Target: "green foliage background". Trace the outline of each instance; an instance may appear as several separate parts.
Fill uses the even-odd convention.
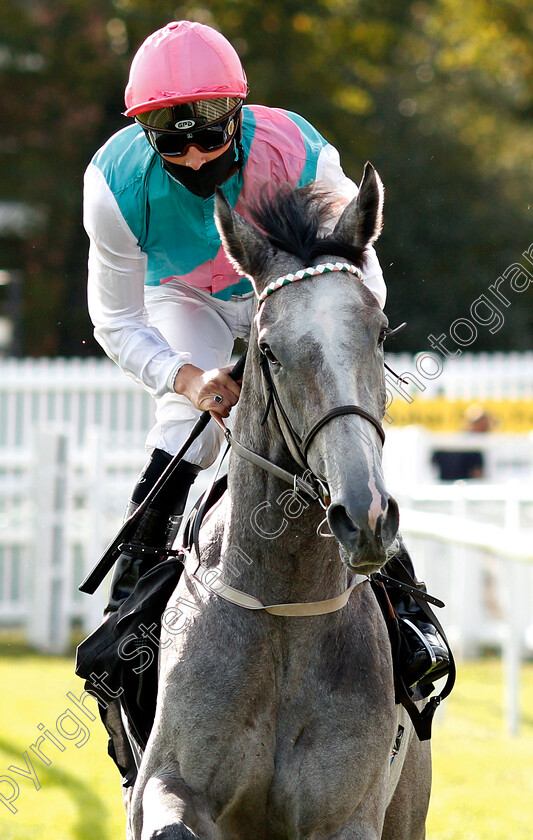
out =
[[[0,140],[0,202],[19,201],[37,207],[45,221],[23,238],[0,238],[0,269],[23,268],[23,353],[35,355],[78,355],[99,353],[86,312],[85,293],[87,243],[81,220],[82,177],[91,156],[111,133],[128,123],[120,114],[130,61],[141,41],[152,31],[172,19],[190,18],[216,26],[233,42],[245,63],[251,90],[249,101],[291,109],[307,117],[340,151],[345,171],[357,181],[367,158],[378,167],[387,190],[386,228],[377,248],[390,290],[387,311],[392,321],[407,320],[409,327],[390,349],[418,351],[428,348],[427,334],[445,332],[457,317],[468,317],[470,305],[532,243],[533,138],[533,8],[529,0],[411,0],[199,0],[179,5],[161,0],[4,0],[0,8],[0,78],[3,112]],[[532,291],[523,293],[505,311],[505,325],[495,334],[481,327],[473,350],[526,349],[533,339]]]

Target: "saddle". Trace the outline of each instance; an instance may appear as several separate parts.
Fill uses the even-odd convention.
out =
[[[85,690],[97,699],[101,717],[110,737],[109,752],[123,776],[125,787],[135,782],[136,770],[129,738],[121,722],[120,706],[127,720],[129,732],[141,750],[145,749],[154,722],[158,683],[159,647],[162,615],[180,578],[186,553],[179,550],[166,552],[168,558],[149,569],[138,581],[131,595],[124,601],[116,612],[109,614],[106,620],[77,647],[75,673],[85,680]],[[223,475],[214,481],[212,485],[193,507],[186,522],[183,540],[183,547],[189,552],[195,545],[197,552],[200,526],[208,510],[221,498],[227,487],[227,476]]]

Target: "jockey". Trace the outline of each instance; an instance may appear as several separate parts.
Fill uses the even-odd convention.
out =
[[[146,438],[150,457],[131,495],[127,517],[139,506],[186,439],[200,413],[207,410],[226,418],[239,399],[240,386],[227,375],[235,338],[248,338],[255,302],[251,283],[237,272],[225,255],[214,221],[214,192],[217,185],[240,214],[250,219],[248,207],[268,185],[288,183],[295,187],[317,181],[338,199],[339,214],[358,191],[342,170],[338,152],[302,117],[284,110],[243,103],[249,93],[245,74],[235,50],[219,32],[199,23],[174,21],[147,38],[134,57],[125,94],[126,114],[135,122],[114,135],[95,155],[85,175],[84,223],[90,240],[88,302],[97,341],[124,372],[142,384],[156,399],[156,422]],[[133,542],[117,561],[107,611],[115,611],[133,589],[140,575],[155,562],[135,551],[135,545],[161,548],[161,560],[177,535],[190,488],[200,470],[213,464],[223,438],[217,423],[211,423],[188,451],[169,487],[156,496],[140,520]],[[399,613],[402,603],[424,642],[414,633],[408,648],[407,685],[445,674],[448,653],[411,598],[404,596],[393,600]],[[382,272],[373,248],[367,250],[363,280],[383,308],[386,294]],[[394,577],[393,561],[386,569]]]

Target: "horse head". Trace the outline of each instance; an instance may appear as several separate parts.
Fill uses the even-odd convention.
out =
[[[393,549],[398,526],[398,505],[386,490],[381,465],[382,430],[380,422],[385,412],[385,391],[383,345],[389,323],[373,294],[364,286],[359,273],[365,262],[365,250],[378,238],[382,223],[383,188],[377,172],[367,163],[357,196],[345,208],[330,234],[323,232],[335,212],[331,199],[311,186],[300,190],[282,189],[249,211],[254,224],[234,212],[219,189],[216,198],[216,221],[226,253],[239,272],[250,277],[260,302],[250,341],[251,356],[258,382],[261,359],[264,369],[263,388],[269,385],[275,390],[274,413],[292,461],[302,469],[306,468],[327,487],[327,521],[332,534],[339,542],[341,559],[348,567],[365,574],[378,570]]]

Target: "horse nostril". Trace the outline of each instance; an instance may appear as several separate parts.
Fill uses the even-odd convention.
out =
[[[355,549],[359,544],[360,531],[348,515],[345,508],[339,504],[331,504],[327,511],[327,520],[332,533],[342,544],[351,549]]]
[[[381,535],[384,545],[387,546],[391,544],[396,536],[399,526],[399,509],[397,503],[393,497],[389,497],[386,511],[383,517],[382,522]]]
[[[397,533],[399,525],[399,516],[398,505],[392,497],[388,497],[385,511],[376,519],[375,530],[368,526],[368,512],[358,512],[361,519],[361,528],[357,525],[351,517],[346,507],[339,503],[332,503],[328,509],[327,518],[331,533],[349,550],[354,551],[361,547],[363,542],[367,541],[378,546],[387,546],[392,543]]]

